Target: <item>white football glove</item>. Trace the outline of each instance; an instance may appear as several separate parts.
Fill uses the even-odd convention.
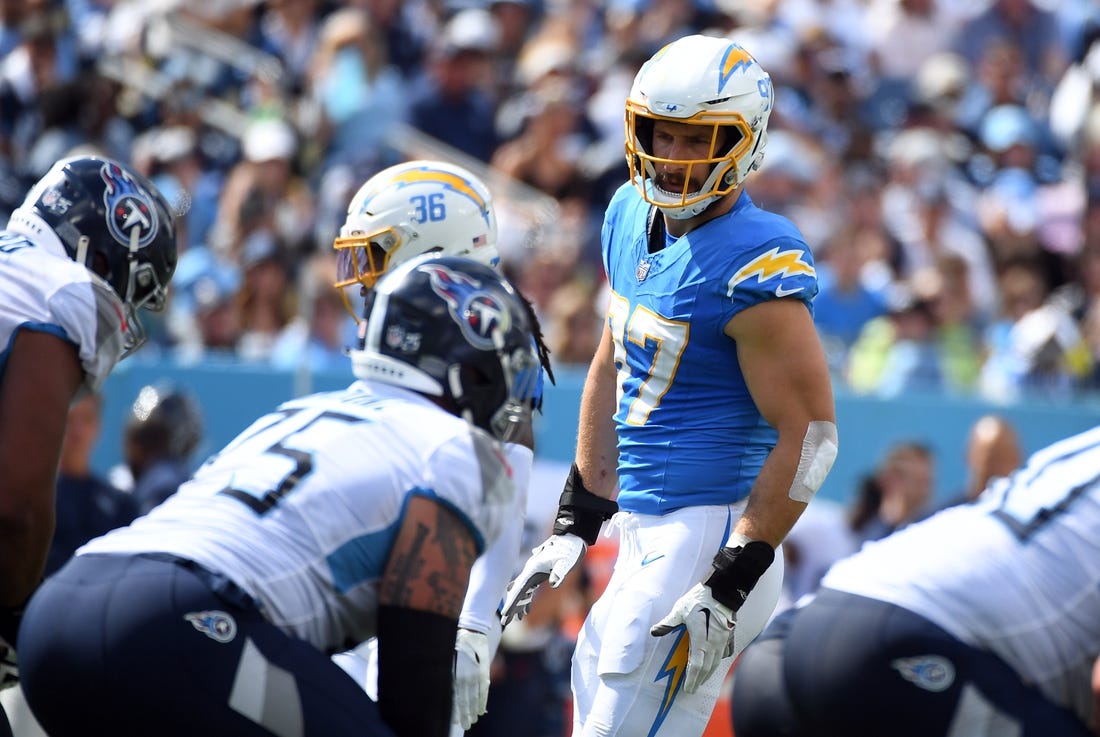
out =
[[[540,545],[533,549],[520,574],[510,582],[503,602],[501,620],[503,625],[507,625],[512,619],[522,619],[528,614],[536,588],[546,580],[554,588],[560,586],[566,575],[576,567],[585,553],[587,546],[581,538],[570,533],[552,535]]]
[[[13,687],[18,684],[18,670],[16,654],[14,647],[10,646],[3,638],[0,638],[0,691]]]
[[[689,640],[688,660],[683,685],[684,692],[694,693],[698,687],[710,677],[724,656],[728,655],[736,620],[736,612],[714,599],[709,586],[700,583],[696,585],[676,602],[667,616],[651,628],[652,636],[664,636],[681,625],[685,626]]]
[[[486,712],[490,681],[490,660],[488,635],[478,632],[460,628],[457,632],[455,652],[452,722],[466,731]]]

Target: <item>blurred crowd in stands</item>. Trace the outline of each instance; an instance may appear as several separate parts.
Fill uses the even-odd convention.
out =
[[[535,303],[558,363],[587,364],[598,337],[604,297],[599,254],[599,224],[606,201],[628,175],[623,153],[623,104],[638,65],[664,43],[692,31],[726,35],[744,45],[774,78],[777,97],[763,169],[748,180],[755,201],[794,219],[814,248],[822,286],[815,313],[837,381],[858,392],[887,396],[919,389],[1011,402],[1021,397],[1069,398],[1100,389],[1100,7],[1094,0],[206,0],[0,0],[0,219],[53,161],[75,150],[97,150],[131,162],[153,178],[181,213],[185,234],[170,307],[153,332],[161,352],[188,361],[224,356],[295,369],[342,371],[354,328],[335,289],[332,244],[353,191],[378,169],[408,158],[448,158],[485,176],[498,200],[503,265]]]

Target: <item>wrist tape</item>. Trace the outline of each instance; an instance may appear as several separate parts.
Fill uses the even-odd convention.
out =
[[[619,510],[616,502],[599,496],[589,491],[584,485],[577,466],[574,462],[571,468],[559,501],[559,506],[552,534],[560,535],[569,533],[578,536],[589,546],[594,545],[596,541],[603,523]]]
[[[724,547],[716,554],[712,563],[713,572],[704,583],[710,587],[713,597],[719,602],[736,612],[742,605],[755,584],[772,563],[775,555],[775,550],[766,542],[753,540],[736,547]]]

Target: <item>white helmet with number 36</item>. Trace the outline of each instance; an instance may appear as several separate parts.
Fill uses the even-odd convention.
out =
[[[415,160],[392,166],[377,173],[361,186],[350,202],[345,223],[334,243],[338,256],[336,287],[342,290],[357,283],[369,288],[389,269],[422,253],[437,252],[443,255],[466,257],[495,268],[499,260],[497,249],[497,223],[489,188],[468,170],[444,161]]]
[[[727,194],[741,183],[750,171],[760,166],[767,140],[767,123],[773,104],[773,85],[770,77],[744,48],[728,39],[695,35],[682,38],[665,46],[646,62],[637,73],[626,104],[625,127],[626,154],[632,180],[645,199],[672,218],[685,219],[699,214],[712,202]],[[653,156],[653,123],[658,120],[699,126],[710,139],[710,153],[707,158],[675,161],[689,166],[683,191],[673,192],[661,189],[655,185],[656,165],[667,161]],[[692,176],[691,167],[710,169],[705,183],[697,193],[687,191]]]

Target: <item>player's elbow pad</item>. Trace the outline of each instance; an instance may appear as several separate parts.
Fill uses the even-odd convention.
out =
[[[449,734],[452,711],[452,680],[457,621],[441,615],[408,608],[383,605],[378,611],[378,704],[383,719],[399,737],[444,737]]]

